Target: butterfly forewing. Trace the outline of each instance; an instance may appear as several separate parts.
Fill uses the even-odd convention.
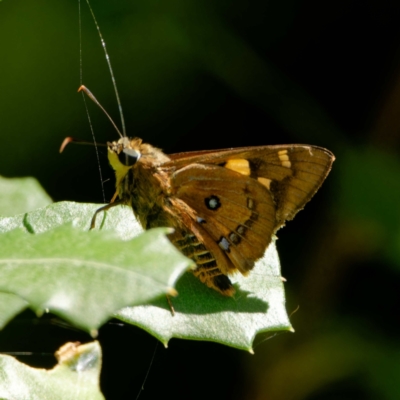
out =
[[[257,179],[264,178],[270,180],[269,189],[273,195],[276,206],[277,218],[278,224],[277,228],[283,224],[287,220],[291,220],[295,215],[312,197],[321,185],[329,172],[333,161],[333,157],[331,153],[324,149],[307,146],[292,146],[277,151],[278,159],[272,164],[270,160],[271,155],[260,159],[253,159],[258,168],[256,168]],[[277,167],[276,161],[281,162],[281,168]]]
[[[273,194],[277,215],[278,227],[282,225],[284,221],[292,219],[299,210],[309,201],[319,188],[331,169],[334,157],[330,151],[316,146],[298,145],[278,145],[274,146],[265,146],[186,153],[174,154],[170,156],[171,160],[164,165],[173,165],[176,169],[193,163],[218,164],[229,168],[228,162],[232,160],[239,160],[248,161],[250,176],[266,187]]]

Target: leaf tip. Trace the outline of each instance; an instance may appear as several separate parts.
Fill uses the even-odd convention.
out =
[[[36,309],[35,312],[36,316],[39,318],[43,316],[43,314],[47,311],[44,309]]]
[[[96,338],[98,335],[98,330],[96,329],[91,329],[90,332],[90,334],[92,338]]]

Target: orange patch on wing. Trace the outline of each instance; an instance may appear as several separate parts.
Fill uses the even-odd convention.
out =
[[[229,169],[242,174],[242,175],[249,176],[251,171],[250,170],[250,165],[248,160],[244,159],[230,159],[232,160],[228,160],[224,166]]]

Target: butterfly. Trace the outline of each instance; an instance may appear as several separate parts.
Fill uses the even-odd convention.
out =
[[[159,227],[171,227],[175,230],[167,237],[184,254],[196,263],[193,274],[209,287],[226,296],[233,296],[235,291],[229,276],[237,271],[246,276],[264,253],[276,231],[295,216],[314,195],[329,173],[335,157],[329,150],[320,147],[297,144],[233,148],[220,150],[187,152],[169,155],[137,138],[122,137],[117,141],[107,143],[109,162],[116,174],[116,192],[110,203],[96,211],[91,224],[93,229],[97,214],[121,203],[130,206],[144,229]]]

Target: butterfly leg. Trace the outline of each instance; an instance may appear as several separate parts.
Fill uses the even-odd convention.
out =
[[[113,207],[119,205],[124,204],[126,203],[120,200],[116,200],[116,201],[110,203],[98,209],[94,214],[91,221],[90,230],[94,229],[95,227],[96,219],[98,214],[103,211],[106,211]]]
[[[171,298],[167,293],[166,297],[171,313],[172,316],[175,316],[175,310],[171,300]]]

